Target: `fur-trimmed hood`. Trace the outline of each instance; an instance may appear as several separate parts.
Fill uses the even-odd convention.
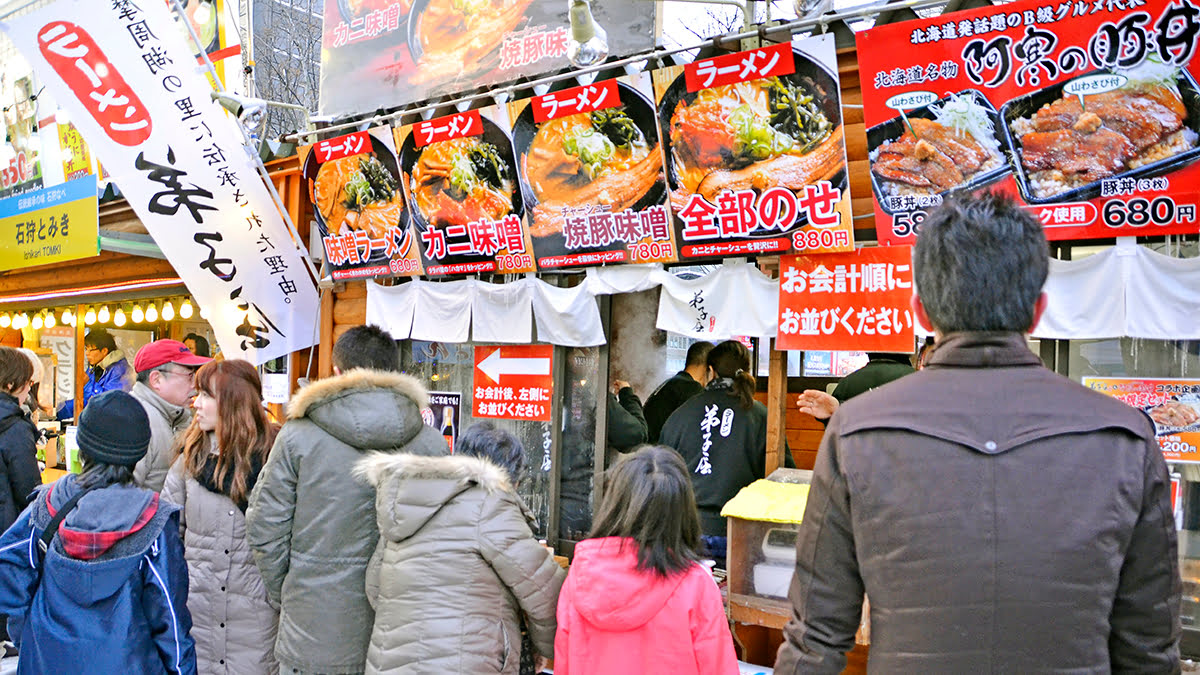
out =
[[[317,381],[300,390],[292,399],[288,413],[289,420],[307,419],[341,442],[359,449],[386,451],[407,450],[421,454],[444,454],[446,445],[437,431],[425,425],[420,410],[428,405],[428,394],[420,382],[409,375],[363,369],[354,369],[339,375]],[[439,452],[418,449],[427,445],[434,446],[441,445]]]
[[[463,455],[421,456],[405,453],[372,453],[356,464],[354,472],[357,477],[373,485],[377,492],[376,506],[378,525],[382,536],[394,541],[401,541],[413,535],[431,518],[457,497],[471,490],[478,490],[482,496],[500,494],[520,502],[516,496],[506,471],[485,459]]]

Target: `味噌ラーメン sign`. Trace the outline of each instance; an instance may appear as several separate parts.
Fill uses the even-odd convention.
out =
[[[59,0],[4,22],[3,29],[42,76],[43,82],[97,154],[171,264],[201,306],[209,309],[209,319],[225,356],[260,363],[314,344],[318,298],[306,263],[248,152],[234,120],[210,98],[211,89],[164,2]]]
[[[388,108],[569,68],[567,54],[570,32],[566,2],[520,0],[325,0],[321,60],[320,112],[324,115],[346,115]],[[621,2],[617,3],[591,3],[595,21],[606,31],[610,55],[629,55],[653,49],[656,7],[648,2]]]
[[[1042,3],[1026,0],[875,28],[857,35],[878,239],[883,244],[910,243],[929,209],[951,196],[992,189],[1015,196],[1042,222],[1049,240],[1196,233],[1200,188],[1200,92],[1196,80],[1200,67],[1192,57],[1196,47],[1200,10],[1193,1],[1097,2]]]
[[[796,252],[818,253],[852,250],[854,245],[840,89],[832,34],[736,53],[654,71],[653,76],[665,159],[670,205],[677,221],[678,260]]]

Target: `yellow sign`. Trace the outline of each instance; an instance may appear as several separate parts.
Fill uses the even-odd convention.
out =
[[[66,183],[25,193],[0,200],[0,271],[36,266],[99,255],[98,216],[98,205],[95,176],[88,175]]]
[[[62,151],[63,165],[65,180],[70,181],[85,175],[92,173],[92,165],[87,144],[73,124],[69,122],[65,124],[61,123],[57,124],[60,147]]]

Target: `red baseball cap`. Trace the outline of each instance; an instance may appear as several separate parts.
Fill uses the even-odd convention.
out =
[[[183,366],[194,367],[207,363],[213,359],[195,355],[190,352],[185,344],[176,340],[162,339],[150,343],[144,346],[137,352],[134,362],[134,370],[139,373],[170,363],[175,363]]]

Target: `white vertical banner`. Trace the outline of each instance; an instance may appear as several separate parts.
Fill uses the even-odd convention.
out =
[[[206,309],[223,353],[258,364],[315,344],[318,298],[304,261],[246,147],[236,121],[209,97],[212,88],[163,0],[62,0],[0,24],[97,154],[193,296]]]

